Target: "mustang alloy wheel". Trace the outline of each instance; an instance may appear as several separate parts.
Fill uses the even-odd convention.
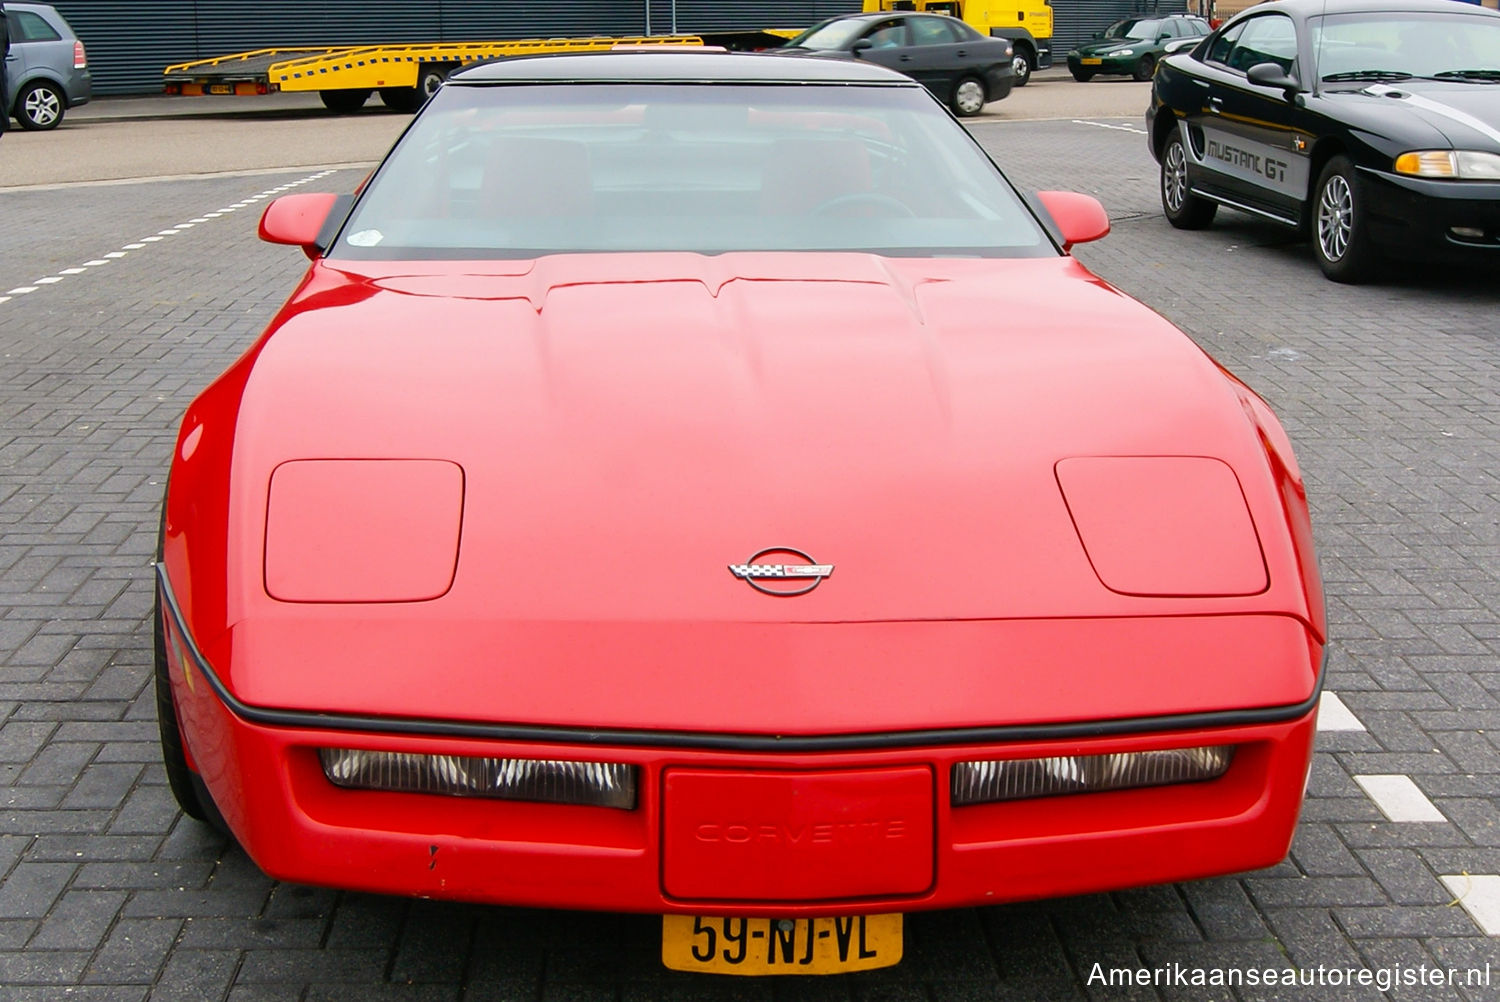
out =
[[[1161,154],[1160,191],[1164,215],[1174,227],[1184,229],[1200,229],[1210,225],[1216,213],[1217,205],[1190,192],[1187,170],[1187,153],[1179,133],[1173,132]]]
[[[960,117],[970,117],[980,114],[986,101],[986,95],[983,83],[976,77],[968,76],[961,79],[955,87],[952,102],[953,111]]]
[[[1313,251],[1320,268],[1329,279],[1345,283],[1356,283],[1369,278],[1377,261],[1365,235],[1366,226],[1359,180],[1352,163],[1348,157],[1341,155],[1331,159],[1319,176],[1311,209]]]

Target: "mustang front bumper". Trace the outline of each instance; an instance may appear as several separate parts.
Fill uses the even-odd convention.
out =
[[[1439,180],[1411,177],[1373,170],[1361,170],[1369,215],[1370,237],[1383,252],[1393,256],[1440,261],[1495,261],[1500,255],[1500,182]]]

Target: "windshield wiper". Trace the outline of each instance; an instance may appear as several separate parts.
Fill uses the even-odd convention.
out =
[[[1403,80],[1412,78],[1413,74],[1402,71],[1370,69],[1363,70],[1342,72],[1325,75],[1320,79],[1324,82],[1358,81],[1369,80]]]
[[[1453,79],[1483,81],[1500,81],[1500,70],[1494,69],[1463,69],[1457,70],[1442,71],[1432,75],[1431,79]]]

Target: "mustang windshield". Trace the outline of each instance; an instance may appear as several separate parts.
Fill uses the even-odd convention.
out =
[[[564,83],[559,85],[447,86],[434,97],[365,189],[331,256],[360,259],[533,257],[550,253],[617,251],[751,251],[858,250],[894,255],[1037,256],[1058,253],[1020,198],[971,138],[922,89],[885,86]]]
[[[1487,81],[1500,77],[1500,18],[1443,12],[1390,11],[1326,15],[1313,21],[1312,40],[1319,78],[1325,82],[1423,78]]]

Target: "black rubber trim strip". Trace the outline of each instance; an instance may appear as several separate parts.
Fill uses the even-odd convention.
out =
[[[754,752],[775,751],[803,752],[886,749],[1098,737],[1165,731],[1218,728],[1283,722],[1303,717],[1317,706],[1326,672],[1328,645],[1325,649],[1311,697],[1296,704],[1238,710],[1190,713],[1099,721],[806,736],[781,736],[622,729],[601,729],[343,714],[265,708],[243,703],[231,693],[204,658],[188,630],[162,564],[156,566],[163,603],[196,666],[228,711],[247,721],[277,727],[443,737],[457,737],[562,744],[676,748]]]

